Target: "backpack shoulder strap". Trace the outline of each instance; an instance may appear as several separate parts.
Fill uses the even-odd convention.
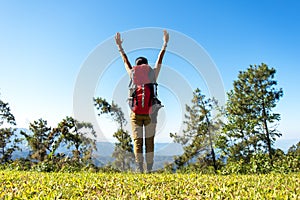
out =
[[[133,79],[134,73],[134,69],[132,68],[129,75],[130,81],[128,87],[134,86],[133,85]]]

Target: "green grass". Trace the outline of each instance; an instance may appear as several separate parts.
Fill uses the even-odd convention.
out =
[[[89,172],[71,173],[51,173],[31,172],[9,171],[0,171],[0,199],[300,199],[300,173],[288,174],[247,175],[230,175],[226,176],[216,175],[184,174],[145,174],[123,173],[93,173]]]

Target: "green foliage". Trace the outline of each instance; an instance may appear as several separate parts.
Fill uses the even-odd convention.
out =
[[[88,172],[66,173],[19,172],[17,171],[0,171],[1,176],[0,181],[0,199],[299,199],[300,190],[299,185],[300,177],[298,173],[284,174],[254,175],[233,175],[229,176],[213,175],[203,175],[194,173],[186,174],[144,174],[122,173],[92,173]]]
[[[106,101],[105,99],[98,97],[99,98],[94,98],[94,104],[96,108],[99,112],[98,114],[99,116],[102,114],[110,114],[112,118],[113,121],[117,122],[121,130],[122,128],[123,130],[123,126],[126,125],[127,122],[124,116],[124,114],[121,108],[116,104],[112,101],[112,103],[111,104]]]
[[[26,133],[26,132],[22,131],[20,132],[26,139],[32,151],[30,155],[30,157],[39,161],[44,161],[47,157],[48,152],[52,150],[51,147],[52,146],[55,139],[56,134],[53,133],[55,132],[51,132],[51,127],[47,127],[47,121],[43,120],[44,119],[40,119],[36,121],[35,121],[29,125],[29,129],[32,133],[32,135]]]
[[[114,145],[116,145],[112,156],[117,159],[114,162],[114,166],[122,171],[127,171],[131,169],[134,162],[134,157],[132,141],[130,136],[128,132],[121,129],[120,129],[116,132],[115,132],[113,136],[119,141]]]
[[[82,159],[89,162],[91,161],[92,155],[93,150],[96,150],[96,140],[92,137],[96,138],[96,134],[91,123],[84,122],[80,122],[71,117],[66,117],[66,118],[62,120],[54,130],[55,133],[59,134],[59,138],[56,142],[54,150],[62,143],[63,143],[67,144],[67,148],[70,149],[70,148],[74,148],[73,152],[72,150],[74,160],[79,161]],[[53,157],[54,153],[52,150],[51,157],[52,155]]]
[[[24,171],[45,172],[75,172],[86,171],[95,172],[99,170],[100,169],[90,163],[87,163],[76,161],[75,162],[73,158],[66,157],[62,154],[58,154],[51,159],[47,159],[43,161],[37,162],[35,162],[29,159],[23,158],[17,159],[13,161],[0,165],[0,170],[5,170]]]
[[[20,150],[19,146],[18,148],[18,144],[21,140],[22,139],[16,137],[15,133],[16,129],[10,128],[3,128],[1,127],[5,122],[9,125],[16,125],[15,118],[10,109],[9,104],[4,102],[0,99],[0,160],[0,164],[3,163],[7,162],[11,160],[12,153],[16,150]]]
[[[276,129],[276,122],[280,120],[280,115],[272,112],[283,93],[282,89],[276,89],[277,82],[274,79],[276,71],[274,68],[269,68],[266,64],[262,63],[263,64],[251,66],[245,71],[241,71],[238,76],[238,80],[234,81],[233,85],[234,87],[228,94],[228,99],[226,107],[227,124],[224,127],[222,141],[219,141],[225,154],[230,157],[231,160],[237,160],[244,159],[246,163],[250,161],[250,157],[255,153],[264,152],[268,152],[272,164],[272,146],[276,139],[276,137],[280,137],[281,135]]]
[[[3,122],[7,122],[7,123],[12,125],[16,125],[15,118],[13,114],[12,114],[10,109],[9,104],[4,102],[0,99],[0,126],[1,126],[5,123]]]
[[[10,128],[0,128],[0,164],[3,163],[9,162],[11,159],[13,152],[17,150],[21,150],[19,146],[17,145],[23,140],[20,138],[16,137],[16,133],[15,135],[16,129]]]
[[[299,156],[300,158],[300,141],[295,145],[291,146],[288,150],[288,155],[297,156]]]
[[[12,170],[23,171],[27,171],[31,170],[31,168],[33,164],[34,163],[30,160],[25,158],[18,158],[20,159],[16,159],[13,161],[8,162],[1,165],[0,165],[2,170]]]
[[[37,163],[31,166],[31,171],[42,172],[68,172],[68,173],[84,171],[83,172],[89,171],[92,172],[95,172],[99,169],[93,165],[92,164],[75,161],[71,158],[63,158],[65,159],[55,160],[45,160],[47,161]]]
[[[198,167],[205,168],[208,166],[212,165],[216,171],[218,167],[217,164],[215,152],[215,140],[218,136],[217,135],[217,131],[220,126],[220,122],[217,117],[214,117],[212,113],[217,111],[217,102],[213,99],[207,98],[203,95],[199,89],[196,89],[193,94],[192,105],[190,106],[186,105],[186,110],[187,114],[185,116],[186,121],[183,121],[187,128],[183,131],[183,135],[170,133],[170,137],[174,138],[174,141],[183,145],[184,153],[183,155],[175,157],[175,165],[180,169],[186,165],[190,165],[189,161],[195,158],[199,159],[198,160]]]
[[[260,153],[252,155],[249,162],[246,162],[243,158],[238,161],[231,161],[227,162],[225,166],[222,168],[221,173],[224,174],[257,174],[280,173],[287,173],[300,172],[300,156],[298,155],[293,155],[289,154],[285,155],[281,150],[277,149],[274,154],[274,155],[271,161],[270,156],[269,158],[268,154]],[[271,164],[272,161],[272,165]]]
[[[119,141],[115,144],[115,148],[112,156],[117,159],[113,162],[113,166],[119,170],[123,171],[127,171],[130,170],[134,162],[134,158],[132,140],[128,131],[125,131],[123,127],[127,122],[124,116],[124,114],[122,110],[118,105],[113,102],[111,104],[106,101],[105,99],[101,98],[95,98],[94,101],[96,109],[99,110],[99,116],[102,114],[110,114],[111,117],[113,121],[117,122],[119,126],[119,129],[114,133],[113,137],[114,137]]]

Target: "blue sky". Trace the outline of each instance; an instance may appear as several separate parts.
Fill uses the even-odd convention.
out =
[[[237,77],[238,71],[244,70],[251,64],[259,64],[263,62],[277,70],[275,78],[278,82],[278,86],[283,88],[284,94],[275,111],[281,113],[281,120],[278,128],[283,134],[281,140],[299,141],[299,100],[298,77],[300,73],[299,65],[300,39],[300,17],[298,13],[300,6],[298,1],[261,0],[249,1],[157,1],[56,1],[8,1],[0,0],[0,68],[1,72],[0,85],[1,99],[8,102],[17,121],[18,126],[28,127],[29,122],[41,118],[48,120],[49,124],[53,126],[63,118],[73,113],[73,95],[76,79],[84,62],[90,54],[97,46],[113,36],[117,32],[124,32],[138,28],[151,27],[163,28],[179,32],[191,38],[204,48],[216,65],[221,76],[226,91],[232,88],[232,83]],[[170,121],[162,129],[166,139],[170,131],[177,131],[168,128]],[[172,64],[172,54],[166,53],[164,64]],[[188,65],[181,60],[176,69],[179,73],[184,73],[180,67]],[[155,61],[156,52],[142,52],[150,56],[150,60]],[[95,90],[95,96],[101,95],[110,99],[110,95]],[[112,77],[124,75],[125,71],[122,67],[118,73],[114,73]],[[203,83],[195,84],[195,80],[191,77],[192,87],[202,87]],[[131,53],[130,58],[132,62],[135,57],[136,53]],[[170,43],[177,43],[172,38],[170,34]],[[122,65],[121,61],[117,60],[115,65]],[[171,91],[161,89],[163,94]],[[169,101],[176,102],[176,98],[170,98]],[[162,115],[168,116],[168,109]],[[107,91],[112,87],[108,84]],[[169,99],[162,94],[163,99]],[[110,132],[110,127],[104,130]],[[188,77],[193,74],[184,74]]]

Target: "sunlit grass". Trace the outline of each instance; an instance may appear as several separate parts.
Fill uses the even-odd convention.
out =
[[[299,199],[300,190],[299,186],[300,180],[300,173],[288,174],[247,175],[230,175],[226,176],[216,175],[202,175],[193,173],[189,174],[157,174],[113,173],[93,173],[89,172],[71,173],[51,173],[31,172],[9,171],[0,171],[0,199],[11,199],[15,198],[20,199],[114,199],[192,199],[271,199]]]

